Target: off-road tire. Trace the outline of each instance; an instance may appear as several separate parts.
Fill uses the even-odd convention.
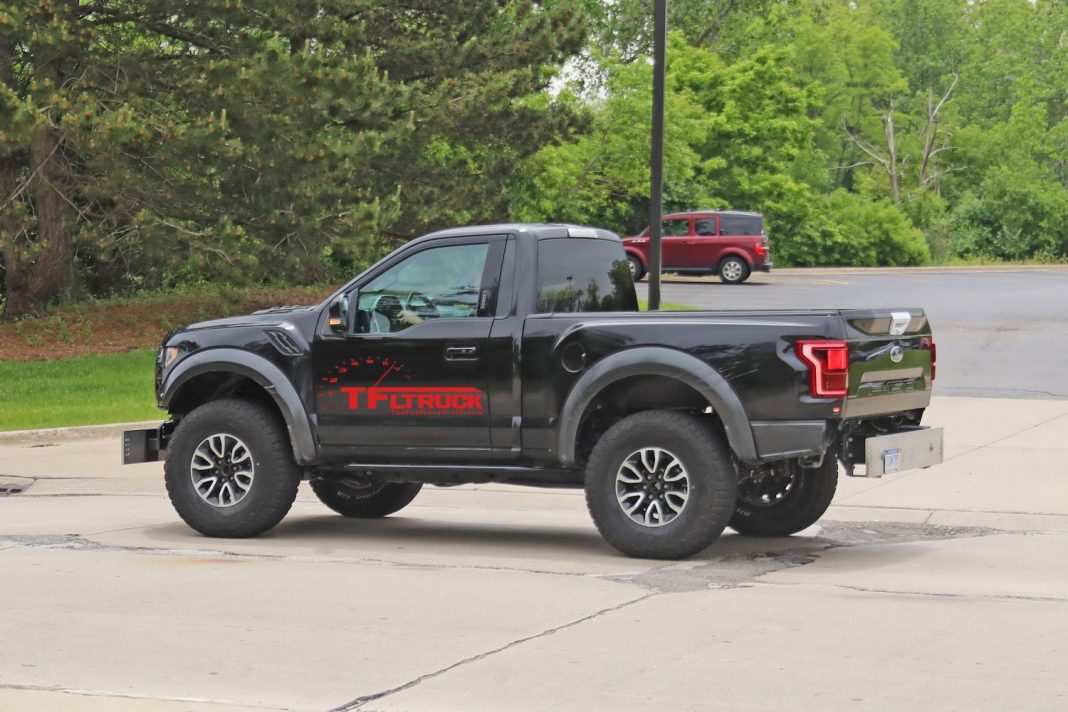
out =
[[[211,537],[235,538],[256,536],[274,527],[288,512],[295,498],[302,475],[301,468],[295,463],[285,426],[278,415],[262,405],[246,400],[224,399],[209,402],[197,408],[181,419],[172,437],[164,469],[167,492],[177,513],[194,530]],[[217,434],[226,434],[239,439],[246,445],[255,467],[254,477],[247,492],[236,504],[223,508],[207,503],[198,493],[191,478],[191,467],[196,450],[207,438]]]
[[[736,256],[729,256],[720,262],[717,272],[722,282],[726,284],[741,284],[750,276],[750,267],[744,259]]]
[[[381,518],[401,510],[414,499],[422,487],[422,483],[397,483],[363,484],[341,480],[320,478],[311,480],[311,488],[322,503],[335,512],[349,518]]]
[[[605,432],[595,446],[587,463],[585,485],[587,505],[595,526],[608,542],[625,555],[640,558],[674,560],[690,556],[708,547],[719,537],[731,517],[736,499],[737,475],[722,431],[715,422],[674,411],[647,411],[623,418]],[[617,479],[629,457],[644,449],[661,449],[674,457],[683,466],[688,482],[688,496],[680,511],[667,523],[654,526],[643,526],[626,513],[617,494]]]
[[[632,255],[628,255],[627,259],[630,265],[632,273],[633,281],[636,282],[640,281],[645,275],[646,271],[640,259]]]
[[[782,537],[794,534],[807,528],[819,520],[829,507],[835,494],[838,477],[838,464],[835,458],[828,454],[819,468],[802,468],[796,465],[795,489],[791,489],[781,500],[768,506],[752,506],[739,498],[729,526],[742,535],[764,537]]]

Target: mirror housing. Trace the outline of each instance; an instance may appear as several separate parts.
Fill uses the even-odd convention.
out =
[[[348,329],[349,301],[349,295],[344,295],[331,302],[328,309],[328,328],[335,333],[345,333]]]

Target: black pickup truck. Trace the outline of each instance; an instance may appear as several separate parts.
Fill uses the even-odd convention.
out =
[[[873,476],[942,462],[941,430],[919,426],[935,375],[935,345],[923,310],[808,310],[639,313],[633,280],[618,236],[585,226],[512,224],[453,229],[418,238],[377,263],[317,306],[282,308],[191,325],[166,337],[155,368],[158,403],[171,417],[157,429],[125,432],[124,463],[165,460],[165,482],[173,506],[190,527],[212,537],[254,536],[275,526],[289,511],[302,478],[328,507],[348,517],[382,517],[405,507],[425,484],[450,485],[491,481],[555,487],[584,487],[591,517],[606,540],[629,556],[671,559],[692,555],[712,543],[728,525],[742,535],[783,536],[803,530],[822,516],[834,496],[839,467]]]

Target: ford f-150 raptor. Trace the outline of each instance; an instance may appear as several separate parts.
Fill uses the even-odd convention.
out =
[[[170,416],[159,428],[124,433],[124,463],[165,460],[165,485],[178,514],[195,530],[216,537],[251,537],[274,527],[288,512],[303,478],[326,506],[348,517],[385,517],[410,503],[422,486],[485,482],[584,488],[590,514],[605,540],[629,556],[671,559],[690,556],[711,544],[728,525],[743,535],[786,536],[816,523],[831,503],[840,469],[872,476],[935,464],[942,460],[941,430],[920,426],[935,376],[936,347],[921,309],[640,312],[626,255],[616,234],[577,226],[513,224],[450,229],[414,240],[365,271],[317,306],[282,308],[191,325],[166,337],[155,365],[158,403]]]

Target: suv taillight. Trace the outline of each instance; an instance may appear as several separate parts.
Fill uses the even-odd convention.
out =
[[[815,397],[840,397],[848,395],[848,385],[849,352],[847,343],[843,341],[800,341],[795,344],[798,357],[809,367],[810,394]]]
[[[766,257],[768,253],[769,246],[767,242],[762,242],[756,244],[754,248],[756,255],[760,257]]]

